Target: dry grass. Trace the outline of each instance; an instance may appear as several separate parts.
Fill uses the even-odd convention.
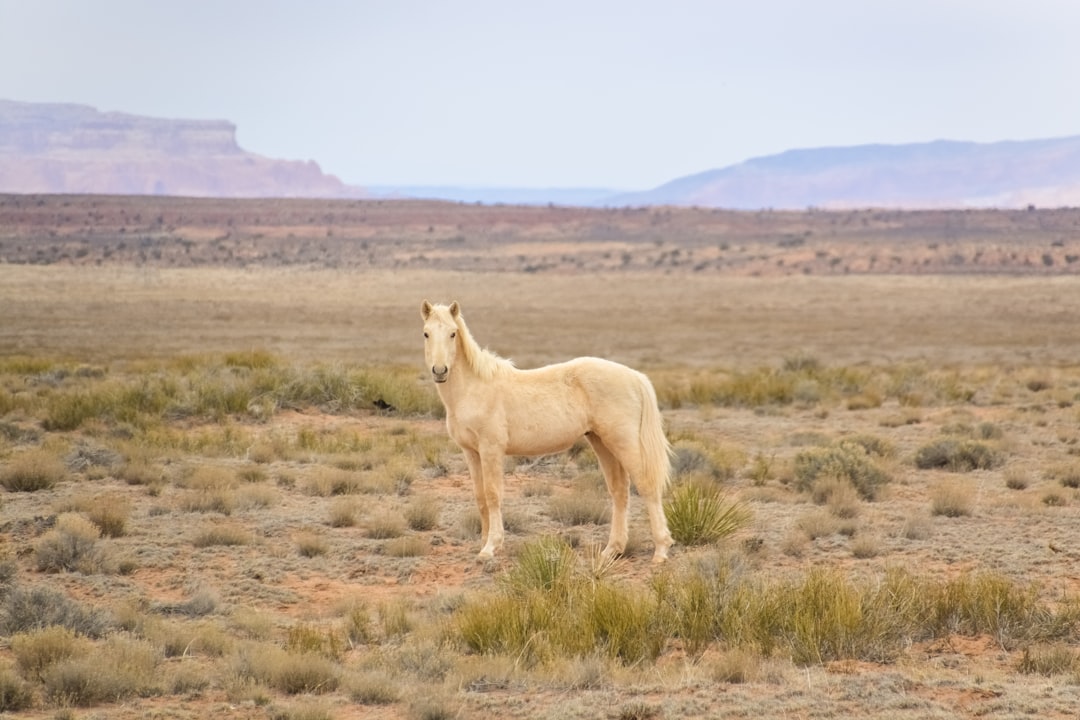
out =
[[[1080,442],[1076,326],[1042,310],[1075,297],[1070,279],[976,278],[719,278],[691,275],[624,284],[617,277],[489,276],[481,293],[468,278],[433,273],[369,276],[318,271],[96,271],[7,267],[0,302],[38,302],[0,332],[25,338],[25,356],[0,358],[0,479],[21,463],[52,466],[51,481],[27,493],[3,483],[0,628],[13,642],[0,650],[0,712],[27,709],[57,717],[72,705],[92,705],[102,719],[179,712],[213,715],[218,697],[261,716],[320,717],[360,702],[388,718],[538,714],[676,717],[728,713],[804,716],[863,712],[901,718],[952,716],[955,693],[968,693],[972,715],[1000,711],[985,682],[1036,715],[1071,706],[1077,617],[1071,540],[1080,530],[1080,505],[1072,481]],[[447,440],[437,399],[417,367],[415,288],[462,300],[477,338],[524,366],[597,352],[644,367],[658,387],[680,477],[672,488],[711,486],[753,512],[736,533],[707,545],[678,544],[666,568],[650,568],[648,530],[639,498],[631,497],[631,548],[618,563],[597,568],[593,550],[605,540],[608,502],[590,453],[513,466],[504,501],[511,532],[499,561],[477,565],[479,522],[463,461]],[[580,312],[580,307],[637,307],[649,304],[649,323],[629,334],[619,320]],[[91,338],[72,325],[34,334],[34,317],[74,318],[77,306],[100,333]],[[921,450],[949,440],[942,465],[918,466]],[[967,468],[956,460],[965,446],[994,460]],[[1027,358],[1033,341],[1056,337],[1037,365]],[[496,309],[486,299],[514,294],[515,302]],[[1055,687],[1034,686],[1029,675],[1053,676]],[[936,514],[936,503],[969,512]]]

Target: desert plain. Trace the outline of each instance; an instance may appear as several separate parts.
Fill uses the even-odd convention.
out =
[[[0,196],[0,622],[0,710],[34,718],[302,718],[1076,717],[1080,703],[1080,210],[731,212],[689,208],[492,207],[411,201],[241,201],[73,196]],[[632,547],[611,567],[595,557],[607,534],[606,493],[589,451],[507,462],[508,543],[495,562],[477,563],[479,523],[464,462],[446,435],[436,392],[423,368],[419,307],[423,300],[459,301],[479,342],[525,368],[591,354],[630,364],[652,377],[675,453],[672,497],[687,486],[740,511],[739,521],[718,537],[681,542],[665,566],[652,567],[643,507],[631,497]],[[620,599],[584,644],[571,644],[542,618],[517,618],[521,637],[480,620],[537,606],[568,624],[593,611],[598,596]],[[538,552],[574,588],[558,596],[555,582],[521,588]],[[912,586],[937,604],[900,595]],[[834,598],[810,597],[817,582]]]

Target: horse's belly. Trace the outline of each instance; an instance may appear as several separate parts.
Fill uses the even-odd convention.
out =
[[[560,452],[569,448],[588,431],[583,419],[561,413],[551,414],[537,414],[521,420],[509,428],[506,454],[530,456],[550,454]]]

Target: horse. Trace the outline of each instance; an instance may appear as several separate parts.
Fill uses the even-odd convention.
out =
[[[503,463],[505,455],[536,456],[562,452],[584,437],[595,451],[613,506],[609,539],[601,556],[614,559],[624,552],[628,536],[627,505],[631,480],[646,506],[654,545],[653,563],[664,562],[673,543],[663,508],[663,495],[671,479],[671,446],[664,432],[654,386],[644,374],[619,363],[595,357],[583,357],[534,369],[519,369],[509,360],[481,347],[470,333],[458,303],[432,304],[425,299],[421,306],[426,364],[445,409],[448,435],[462,449],[473,484],[481,521],[482,548],[477,559],[492,559],[504,540],[502,505],[504,484]]]

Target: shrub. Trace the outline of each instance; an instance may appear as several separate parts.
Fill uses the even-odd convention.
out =
[[[881,487],[889,481],[889,475],[876,465],[863,444],[852,441],[841,441],[834,445],[801,451],[794,457],[794,471],[797,487],[804,491],[810,490],[819,478],[829,477],[846,479],[853,485],[860,496],[866,500],[875,500]]]
[[[132,696],[149,694],[159,691],[157,669],[162,657],[160,651],[147,641],[120,636],[112,636],[90,654],[64,661],[48,668],[43,679],[46,695],[56,703],[88,706],[106,702],[116,702]]]
[[[273,645],[259,644],[249,646],[241,651],[238,663],[240,674],[281,692],[291,694],[333,692],[340,682],[340,665],[318,653],[293,652]]]
[[[11,492],[33,492],[51,489],[59,482],[67,478],[68,472],[62,461],[48,451],[36,449],[15,454],[0,471],[0,485]]]
[[[106,555],[98,543],[101,531],[93,523],[77,513],[64,513],[58,517],[55,527],[40,538],[35,547],[35,551],[38,569],[46,572],[77,571],[88,574],[106,570]]]
[[[717,489],[693,482],[677,484],[663,506],[671,533],[676,542],[686,545],[701,545],[715,542],[733,533],[745,525],[750,519],[748,510],[739,502],[728,502],[722,492]]]
[[[108,618],[102,611],[85,607],[62,593],[43,587],[26,590],[17,587],[7,592],[2,608],[0,629],[9,635],[57,625],[69,629],[76,633],[93,638],[102,636],[109,627]]]
[[[14,674],[10,669],[5,667],[0,670],[0,712],[18,712],[32,708],[34,701],[34,694],[32,686]]]
[[[917,452],[915,458],[916,467],[923,469],[941,468],[956,472],[966,472],[979,469],[991,469],[999,465],[1003,460],[999,453],[984,443],[973,440],[960,440],[945,438],[921,447]]]
[[[88,654],[92,647],[91,641],[78,635],[68,628],[57,625],[47,627],[13,635],[10,640],[12,651],[15,657],[18,670],[24,677],[37,681],[41,681],[46,670],[57,663],[73,657],[79,657]]]

